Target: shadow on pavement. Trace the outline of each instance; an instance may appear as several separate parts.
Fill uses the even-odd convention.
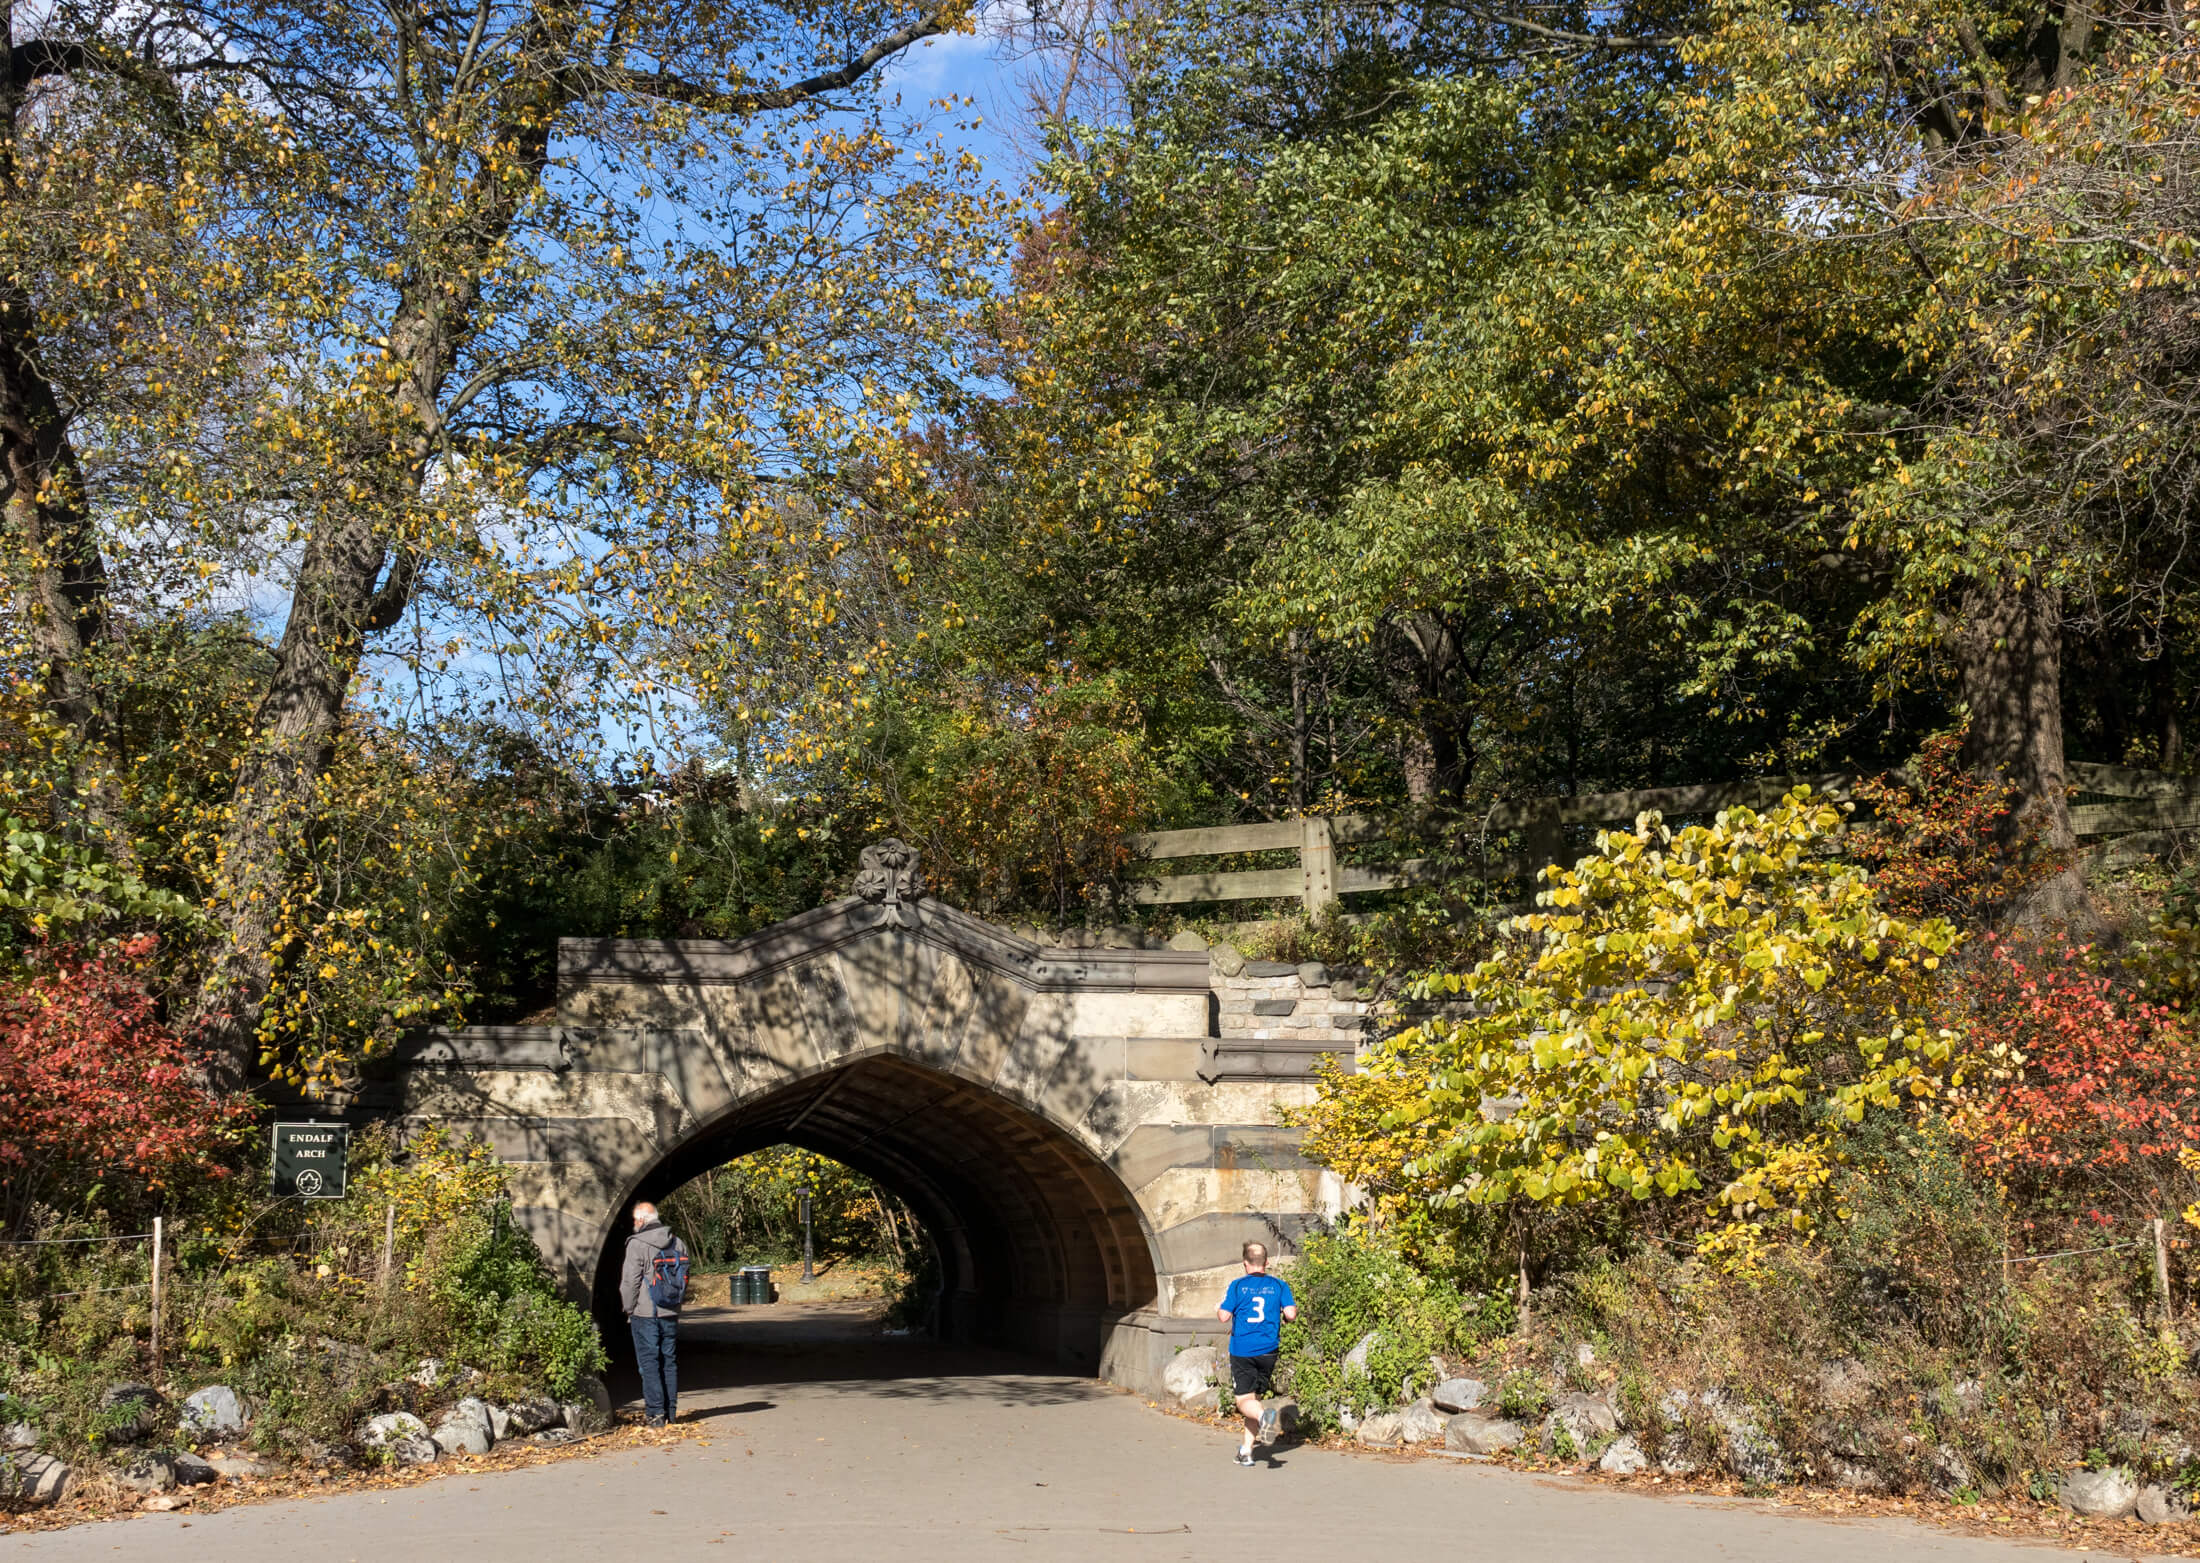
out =
[[[800,1385],[807,1397],[846,1395],[885,1399],[981,1402],[1013,1406],[1061,1405],[1102,1397],[1112,1393],[1094,1380],[1064,1374],[1041,1359],[986,1348],[946,1345],[928,1339],[882,1335],[876,1300],[693,1308],[683,1313],[678,1339],[679,1396],[683,1419],[701,1420],[774,1410],[779,1402],[753,1392]],[[630,1363],[610,1374],[609,1386],[616,1403],[631,1407],[640,1401],[639,1381]]]

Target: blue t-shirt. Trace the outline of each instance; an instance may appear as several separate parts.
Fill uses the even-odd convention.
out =
[[[1232,1316],[1230,1355],[1244,1357],[1262,1356],[1279,1350],[1283,1309],[1295,1301],[1288,1284],[1267,1273],[1241,1275],[1229,1285],[1220,1306]]]

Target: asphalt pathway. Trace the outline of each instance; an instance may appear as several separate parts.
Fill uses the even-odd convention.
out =
[[[409,1563],[415,1559],[529,1563],[817,1558],[849,1563],[1010,1558],[1075,1560],[1518,1558],[1543,1563],[1710,1563],[1751,1558],[1796,1563],[1885,1563],[1890,1557],[1980,1563],[2088,1556],[1880,1522],[1832,1523],[1745,1504],[1660,1498],[1555,1482],[1474,1464],[1287,1447],[1251,1471],[1233,1465],[1233,1434],[1161,1415],[1132,1397],[1013,1358],[878,1337],[861,1304],[699,1312],[682,1331],[683,1408],[703,1430],[690,1442],[496,1474],[457,1475],[414,1488],[121,1520],[0,1540],[0,1560],[155,1560],[159,1563]]]

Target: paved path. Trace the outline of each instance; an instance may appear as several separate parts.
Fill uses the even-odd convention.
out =
[[[0,1541],[0,1559],[182,1563],[403,1563],[415,1559],[532,1563],[814,1558],[849,1563],[1009,1558],[1126,1560],[1519,1558],[1544,1563],[1706,1563],[1754,1558],[1794,1563],[1887,1563],[1890,1558],[1997,1563],[2079,1556],[1888,1523],[1835,1524],[1738,1506],[1631,1495],[1446,1461],[1285,1448],[1267,1468],[1235,1468],[1230,1433],[1162,1416],[1131,1397],[1006,1358],[873,1338],[858,1306],[712,1310],[683,1329],[683,1408],[700,1415],[710,1440],[419,1486],[185,1515],[151,1515]]]

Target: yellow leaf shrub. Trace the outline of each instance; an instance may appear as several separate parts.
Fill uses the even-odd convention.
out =
[[[1441,1202],[1575,1206],[1595,1201],[1700,1198],[1731,1225],[1712,1252],[1743,1257],[1753,1249],[1731,1226],[1807,1229],[1838,1159],[1841,1133],[1868,1113],[1931,1099],[1961,1077],[1955,1035],[1928,1024],[1930,974],[1960,937],[1946,921],[1897,918],[1880,906],[1868,875],[1829,856],[1843,813],[1802,789],[1765,814],[1738,808],[1677,832],[1647,813],[1633,830],[1600,833],[1596,852],[1570,868],[1546,868],[1538,912],[1509,921],[1501,951],[1470,974],[1426,979],[1422,995],[1463,999],[1465,1014],[1406,1031],[1374,1053],[1358,1083],[1333,1082],[1316,1112],[1344,1127],[1365,1103],[1389,1097],[1379,1129],[1410,1155],[1397,1180]]]

